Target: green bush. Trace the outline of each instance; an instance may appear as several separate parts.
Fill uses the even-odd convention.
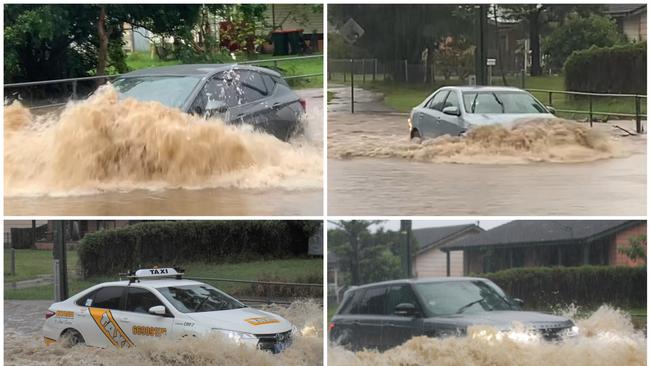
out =
[[[115,229],[105,230],[86,235],[81,241],[78,249],[81,272],[84,277],[99,275],[115,275],[122,272],[152,265],[168,266],[190,262],[219,263],[251,259],[285,258],[300,255],[306,255],[308,246],[308,237],[318,228],[318,222],[312,221],[200,221],[154,222],[141,223]]]
[[[511,269],[482,275],[496,283],[511,297],[524,299],[525,307],[531,309],[546,309],[573,304],[589,308],[607,304],[620,307],[646,307],[646,286],[647,278],[646,267],[602,266],[581,266],[577,267],[556,267],[522,268]]]
[[[600,48],[593,47],[588,49],[574,52],[568,57],[564,65],[566,90],[586,92],[646,94],[647,56],[647,50],[646,43]]]

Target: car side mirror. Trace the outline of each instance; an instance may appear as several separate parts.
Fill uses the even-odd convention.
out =
[[[551,106],[546,106],[547,110],[552,114],[555,115],[557,113],[555,108]]]
[[[149,308],[148,312],[151,314],[163,316],[166,315],[166,310],[164,306],[160,305],[156,306],[154,306],[150,308]]]
[[[210,99],[208,101],[205,109],[208,116],[212,116],[216,114],[225,113],[228,109],[228,107],[225,102],[218,100]]]
[[[460,115],[460,111],[458,107],[456,106],[450,106],[443,108],[442,112],[445,114],[450,115],[458,116]]]
[[[417,310],[414,304],[408,303],[400,303],[395,307],[394,312],[395,315],[400,316],[411,317],[416,315],[417,314]]]
[[[516,304],[521,307],[523,307],[524,303],[525,302],[521,299],[517,298],[513,298],[512,301]]]

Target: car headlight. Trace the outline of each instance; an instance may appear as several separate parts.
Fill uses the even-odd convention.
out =
[[[562,338],[570,338],[579,336],[580,332],[580,330],[578,326],[575,325],[571,327],[564,330],[561,334]]]
[[[214,331],[218,331],[229,339],[238,344],[240,344],[244,341],[257,339],[257,337],[251,333],[241,332],[236,331],[215,328],[211,329]]]

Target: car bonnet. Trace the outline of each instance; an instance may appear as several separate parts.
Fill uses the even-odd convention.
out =
[[[191,313],[185,314],[194,320],[200,325],[207,327],[256,334],[269,334],[285,332],[291,330],[292,326],[290,322],[279,316],[269,312],[247,307],[246,308],[207,312]]]
[[[518,323],[522,324],[526,327],[536,329],[559,328],[564,328],[572,326],[573,322],[565,317],[536,312],[522,311],[491,311],[473,314],[458,314],[442,317],[447,321],[465,326],[480,325],[492,326],[500,330],[507,330],[512,328],[514,323]],[[431,318],[435,320],[441,318]]]

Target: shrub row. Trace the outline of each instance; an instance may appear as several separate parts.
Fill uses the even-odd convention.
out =
[[[307,254],[309,237],[317,228],[318,222],[312,221],[190,221],[168,222],[146,222],[115,229],[104,230],[86,235],[81,241],[78,251],[81,271],[83,276],[107,275],[114,276],[118,273],[152,265],[166,266],[191,262],[218,263],[251,259],[283,258]]]
[[[588,49],[573,52],[567,59],[564,65],[565,81],[566,90],[588,92],[646,94],[647,56],[647,50],[646,43],[642,43],[600,48],[593,47]]]
[[[627,308],[632,307],[646,307],[646,286],[647,278],[646,267],[600,266],[582,266],[575,267],[516,268],[482,275],[496,283],[510,296],[523,299],[527,309],[546,309],[573,304],[584,307],[597,307],[604,304]]]

